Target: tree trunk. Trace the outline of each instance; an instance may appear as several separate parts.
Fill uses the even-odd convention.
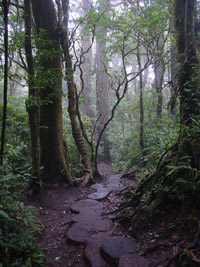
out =
[[[142,69],[139,48],[137,50],[138,71],[140,72],[139,79],[139,85],[140,101],[140,136],[139,141],[140,147],[142,151],[143,154],[144,150],[144,114],[143,97],[143,79],[141,69]]]
[[[180,108],[180,125],[179,148],[179,153],[183,156],[187,156],[191,157],[191,163],[192,167],[199,169],[200,160],[199,143],[200,137],[193,127],[194,127],[195,120],[198,120],[200,115],[199,102],[200,104],[199,75],[199,61],[197,57],[197,53],[195,44],[194,29],[194,16],[196,4],[196,0],[175,0],[174,17],[175,15],[175,30],[177,38],[177,50],[179,58],[179,62],[182,67],[179,71],[178,84],[179,88]]]
[[[97,31],[96,44],[96,72],[97,70],[96,77],[96,81],[97,101],[96,105],[97,109],[97,113],[100,115],[99,124],[97,128],[97,134],[99,135],[104,125],[107,122],[108,118],[108,89],[109,85],[108,78],[107,73],[106,75],[104,64],[107,65],[106,55],[105,54],[106,44],[106,40],[102,40],[102,38],[106,38],[107,36],[107,29],[100,26],[99,27]],[[103,144],[103,159],[109,162],[110,158],[110,153],[109,144],[107,136],[106,130],[105,130],[102,136],[101,140]],[[107,13],[106,9],[107,9],[109,4],[109,0],[103,0],[99,8],[99,12],[102,13]]]
[[[83,26],[82,39],[82,47],[83,53],[87,51],[88,51],[83,57],[84,62],[81,66],[82,70],[82,82],[81,86],[83,89],[83,94],[85,99],[81,110],[82,110],[83,115],[86,115],[90,117],[94,117],[93,116],[91,101],[91,80],[92,54],[91,43],[91,39],[88,33],[87,32],[87,26]],[[82,16],[85,17],[90,10],[91,8],[91,1],[89,0],[82,0]]]
[[[14,78],[10,80],[9,83],[9,96],[11,96],[11,97],[15,95],[17,86],[17,81],[16,83],[15,78]],[[14,74],[20,75],[19,74],[19,72],[20,68],[18,64],[15,64],[14,69],[12,72]],[[19,60],[19,55],[16,56],[18,57],[14,60],[18,62]]]
[[[79,152],[80,153],[82,158],[81,161],[84,167],[83,172],[84,172],[84,176],[82,177],[81,181],[83,181],[82,186],[86,185],[92,178],[93,181],[93,171],[91,167],[90,162],[85,146],[81,132],[81,130],[77,121],[77,117],[76,102],[77,101],[76,94],[76,90],[73,76],[73,72],[71,56],[69,52],[68,31],[68,12],[69,0],[62,0],[62,4],[64,16],[63,24],[59,26],[61,26],[62,33],[61,34],[61,44],[64,54],[64,56],[66,64],[65,68],[68,88],[68,93],[69,105],[68,110],[71,121],[72,129],[72,133],[77,147]],[[62,25],[66,25],[65,27]]]
[[[160,42],[157,43],[158,50],[156,56],[155,54],[155,59],[156,61],[154,65],[155,82],[155,86],[157,94],[157,119],[161,119],[162,115],[162,104],[163,100],[162,93],[162,84],[163,86],[164,73],[165,69],[161,51],[158,51],[162,48],[160,47],[164,44],[160,44]]]
[[[0,165],[3,165],[4,153],[5,140],[6,128],[7,109],[7,100],[8,82],[8,19],[9,5],[8,0],[3,0],[2,3],[3,11],[4,29],[4,62],[4,82],[3,101],[3,116],[2,121],[1,140],[0,161]]]
[[[62,117],[62,80],[61,59],[59,43],[59,35],[57,30],[58,24],[54,4],[52,0],[32,0],[33,12],[35,20],[38,36],[43,37],[38,43],[40,73],[38,73],[40,81],[40,99],[41,103],[40,110],[40,126],[41,166],[43,166],[42,177],[42,181],[49,183],[55,183],[62,180],[72,184],[73,178],[65,159],[64,152]]]
[[[144,154],[144,114],[143,97],[143,76],[141,71],[142,69],[141,59],[139,46],[137,49],[137,56],[138,70],[140,74],[139,75],[139,85],[140,103],[140,133],[139,144],[143,154]],[[139,15],[140,5],[140,0],[137,0],[137,15]],[[139,32],[137,37],[138,47],[139,45]]]
[[[34,69],[34,64],[32,52],[31,32],[32,22],[32,13],[31,0],[24,0],[24,9],[25,31],[25,50],[27,63],[28,77],[28,87],[29,89],[28,94],[28,98],[26,104],[28,114],[29,118],[30,138],[31,143],[32,163],[32,175],[36,178],[36,182],[34,179],[32,184],[33,188],[33,192],[36,194],[39,188],[39,184],[38,181],[40,181],[40,166],[39,147],[38,124],[38,120],[37,116],[39,115],[38,104],[36,92],[36,89],[34,85],[34,78],[35,74]]]

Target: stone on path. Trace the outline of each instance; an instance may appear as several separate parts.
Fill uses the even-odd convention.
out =
[[[103,259],[101,255],[101,246],[102,242],[112,233],[106,233],[105,232],[104,237],[102,237],[90,242],[86,247],[85,250],[85,256],[90,265],[90,266],[95,267],[105,267],[109,266]]]
[[[112,220],[108,219],[103,219],[99,218],[101,219],[95,219],[97,220],[90,223],[92,224],[89,224],[85,222],[78,223],[84,226],[84,228],[88,230],[88,231],[97,232],[103,232],[110,231],[112,229],[113,225],[113,224]]]
[[[88,222],[93,221],[90,223],[94,222],[94,220],[98,218],[98,219],[101,218],[100,213],[96,213],[95,211],[89,209],[87,210],[83,210],[85,211],[78,214],[71,217],[73,218],[71,218],[73,222],[81,222],[86,221],[86,222],[90,221]]]
[[[67,235],[68,239],[71,243],[78,244],[88,243],[93,237],[95,235],[100,232],[106,232],[111,231],[112,227],[113,227],[113,223],[111,220],[107,219],[102,219],[101,217],[94,219],[88,218],[83,221],[76,223],[67,231]]]
[[[107,186],[107,190],[114,191],[120,191],[126,188],[126,186],[119,184],[108,184]]]
[[[105,189],[105,185],[101,184],[96,183],[98,184],[93,184],[90,188],[97,190],[101,190]]]
[[[105,219],[101,218],[97,213],[96,217],[93,213],[93,215],[88,215],[87,217],[87,213],[83,214],[81,213],[77,215],[72,217],[72,220],[84,226],[84,228],[88,230],[89,231],[98,231],[103,232],[112,230],[113,224],[112,220],[108,219]]]
[[[88,243],[91,239],[92,237],[89,231],[86,229],[80,224],[74,224],[67,232],[67,237],[69,242],[73,244],[83,244]]]
[[[104,188],[104,191],[98,191],[89,195],[88,194],[88,198],[95,200],[101,200],[107,197],[108,195],[111,191],[112,190],[105,190]]]
[[[100,202],[99,202],[95,200],[89,199],[82,199],[84,200],[76,201],[72,202],[71,206],[71,210],[78,213],[81,212],[85,212],[85,210],[91,210],[93,211],[101,214],[103,211],[102,212],[103,206]]]
[[[113,184],[119,184],[120,182],[120,180],[122,176],[121,174],[116,174],[111,176],[110,176],[106,182],[108,184],[112,183]]]
[[[122,255],[130,253],[134,253],[137,248],[137,244],[135,240],[127,237],[119,236],[117,237],[111,237],[106,239],[102,244],[101,249],[103,258],[110,264],[116,264],[119,259]]]
[[[122,256],[121,255],[119,262],[118,267],[148,267],[150,266],[150,262],[149,260],[142,257],[136,254],[126,254]]]
[[[96,184],[91,186],[91,188],[96,190],[98,191],[89,195],[88,194],[88,198],[95,200],[101,200],[107,197],[111,191],[120,191],[124,189],[125,187],[120,182],[121,176],[123,175],[117,174],[109,177],[105,185],[101,184]]]

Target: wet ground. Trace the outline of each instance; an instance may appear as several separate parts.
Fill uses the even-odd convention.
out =
[[[38,212],[38,217],[44,228],[38,236],[38,241],[45,256],[46,266],[67,266],[82,267],[91,266],[90,259],[84,255],[91,250],[91,239],[86,240],[86,242],[73,242],[73,233],[69,236],[70,229],[71,229],[80,222],[88,228],[89,222],[84,221],[87,215],[81,219],[79,212],[73,210],[72,205],[79,202],[83,199],[89,199],[93,201],[98,201],[102,207],[100,214],[107,213],[116,210],[119,206],[126,191],[126,187],[134,184],[134,181],[123,178],[120,183],[116,179],[117,176],[111,176],[110,181],[113,179],[116,183],[109,184],[109,178],[112,174],[112,169],[111,164],[102,164],[98,167],[104,177],[104,181],[100,181],[94,185],[88,185],[86,188],[70,187],[64,184],[50,186],[44,190],[42,194],[36,198],[32,198],[29,191],[26,194],[25,203],[34,206]],[[199,247],[195,247],[191,252],[191,262],[185,261],[185,265],[180,264],[176,262],[175,264],[170,260],[173,259],[186,248],[190,246],[196,237],[198,242],[199,236],[196,235],[197,223],[199,220],[199,213],[190,211],[191,214],[178,218],[172,209],[168,214],[160,213],[155,216],[138,232],[135,240],[137,244],[137,254],[150,261],[150,266],[198,266]],[[116,237],[130,237],[132,228],[126,229],[115,220],[110,229],[109,222],[105,231],[99,230],[94,230],[89,231],[91,236],[103,233],[103,238],[109,236]],[[92,220],[92,216],[90,212],[91,208],[85,209],[91,216],[89,220],[92,225],[96,224]],[[103,220],[109,219],[109,216],[104,216],[100,215]],[[98,267],[108,266],[112,266],[111,262]],[[130,265],[119,265],[120,266],[128,267]],[[73,231],[78,235],[78,230]],[[91,265],[95,267],[99,265]],[[109,193],[108,189],[110,185]]]

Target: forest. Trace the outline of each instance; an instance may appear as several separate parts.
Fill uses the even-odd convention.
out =
[[[0,0],[0,141],[0,267],[21,266],[74,266],[78,267],[91,266],[95,267],[116,266],[122,267],[169,266],[200,266],[200,209],[200,54],[200,0]]]

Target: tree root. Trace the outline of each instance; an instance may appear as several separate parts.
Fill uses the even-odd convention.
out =
[[[200,233],[200,225],[198,229],[198,230],[191,245],[188,246],[180,251],[174,256],[169,260],[166,266],[166,267],[170,267],[174,261],[175,262],[178,261],[179,257],[183,254],[184,254],[185,251],[187,251],[187,257],[193,261],[197,263],[200,263],[200,261],[194,254],[192,249],[196,246],[197,243],[199,243]],[[198,221],[198,225],[200,224]]]
[[[131,171],[133,172],[127,173],[121,176],[123,177],[120,178],[125,178],[130,179],[135,177],[136,176],[136,172],[135,171]]]
[[[80,185],[79,188],[82,188],[85,187],[91,180],[94,184],[95,183],[92,170],[88,169],[87,170],[85,169],[83,170],[85,174],[84,175],[84,176],[80,178],[76,178],[74,181],[75,183]]]

